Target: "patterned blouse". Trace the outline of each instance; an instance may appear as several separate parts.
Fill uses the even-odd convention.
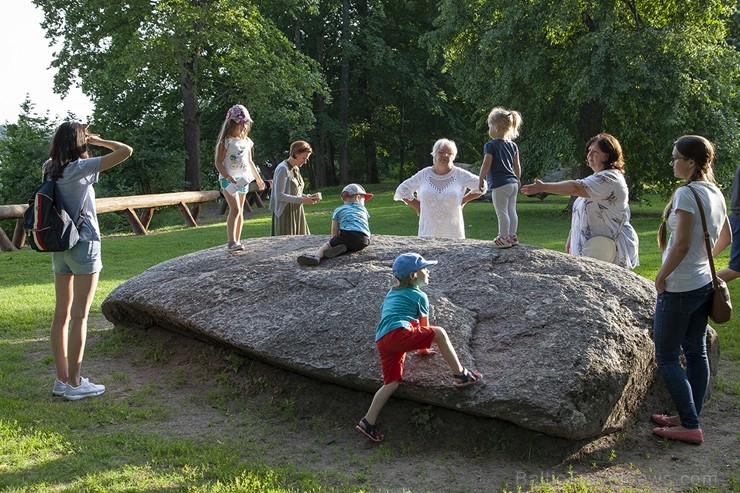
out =
[[[612,238],[620,231],[615,241],[617,253],[614,263],[631,270],[639,265],[638,252],[639,241],[636,233],[630,222],[630,212],[628,200],[628,189],[623,174],[615,169],[606,169],[578,181],[589,193],[590,198],[579,197],[575,202],[573,208],[570,237],[570,252],[575,255],[582,256],[582,249],[585,242],[593,236],[606,236]]]

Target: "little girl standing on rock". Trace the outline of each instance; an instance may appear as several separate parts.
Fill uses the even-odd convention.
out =
[[[518,226],[518,217],[516,209],[517,194],[521,184],[521,169],[518,146],[512,141],[519,136],[519,129],[522,119],[520,113],[495,106],[488,115],[488,123],[490,140],[484,145],[484,156],[479,176],[481,190],[485,185],[486,180],[492,190],[492,201],[498,220],[498,235],[494,240],[494,246],[498,248],[509,248],[518,244],[517,230]]]

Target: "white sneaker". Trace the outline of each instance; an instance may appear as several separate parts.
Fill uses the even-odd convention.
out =
[[[105,392],[105,386],[94,384],[86,378],[81,378],[81,382],[79,387],[74,387],[69,384],[67,384],[64,394],[64,398],[68,400],[78,400],[88,397],[97,396]]]
[[[237,251],[244,250],[244,246],[240,243],[236,242],[231,242],[226,246],[227,251],[232,252]]]
[[[64,395],[67,387],[68,385],[65,383],[57,379],[55,379],[55,380],[52,391],[52,395],[56,397],[60,397]]]

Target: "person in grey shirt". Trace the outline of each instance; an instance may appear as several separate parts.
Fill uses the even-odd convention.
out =
[[[44,179],[55,179],[64,210],[81,212],[82,218],[79,228],[80,240],[71,250],[52,253],[52,267],[54,274],[56,300],[54,316],[51,327],[51,343],[57,374],[51,395],[62,396],[68,400],[77,400],[102,394],[106,388],[81,377],[81,367],[86,341],[88,313],[96,291],[99,273],[102,268],[100,243],[101,239],[95,207],[95,192],[93,186],[98,180],[99,173],[115,166],[127,159],[133,152],[131,146],[115,141],[102,139],[99,135],[89,133],[88,125],[73,121],[61,123],[53,138],[50,150],[50,158],[42,167]],[[88,145],[100,146],[113,151],[101,157],[89,157]]]

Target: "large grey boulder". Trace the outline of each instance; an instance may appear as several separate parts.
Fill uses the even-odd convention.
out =
[[[161,263],[117,287],[103,303],[103,313],[112,323],[145,327],[155,325],[225,344],[248,355],[291,370],[353,388],[374,392],[383,383],[373,337],[385,293],[397,284],[389,267],[398,254],[413,250],[440,263],[431,268],[430,285],[425,288],[432,305],[430,323],[446,328],[463,364],[484,373],[484,384],[460,390],[453,388],[451,373],[441,356],[408,355],[404,380],[396,396],[485,416],[503,419],[533,430],[568,439],[583,439],[619,429],[645,396],[655,377],[654,351],[650,336],[655,296],[653,283],[631,272],[606,263],[524,245],[506,250],[493,249],[491,242],[387,236],[375,236],[367,250],[325,261],[318,267],[300,267],[295,260],[298,254],[314,251],[328,236],[249,238],[243,252],[229,253],[222,247],[202,251]],[[367,403],[358,403],[358,414],[364,410]]]

